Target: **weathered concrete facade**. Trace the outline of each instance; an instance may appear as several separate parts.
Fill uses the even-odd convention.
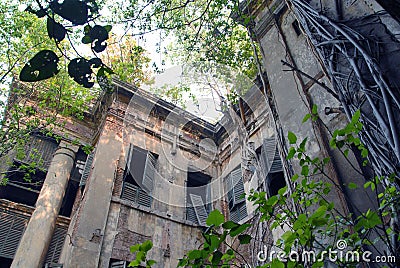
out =
[[[263,183],[243,161],[249,157],[241,148],[247,143],[252,143],[254,148],[261,148],[265,138],[275,137],[267,107],[261,91],[254,86],[243,99],[247,106],[248,119],[245,125],[237,123],[241,120],[238,106],[234,115],[227,115],[218,123],[213,125],[144,91],[119,81],[115,81],[115,93],[104,96],[97,110],[104,115],[87,119],[93,127],[89,133],[99,133],[92,136],[92,143],[96,147],[83,165],[78,156],[73,169],[80,165],[79,190],[75,192],[69,227],[57,249],[57,258],[52,260],[66,267],[108,267],[132,260],[134,256],[129,251],[129,246],[151,239],[154,245],[148,257],[157,260],[157,267],[175,267],[178,260],[189,250],[199,246],[202,239],[201,233],[207,213],[214,209],[222,210],[228,219],[244,222],[248,220],[255,212],[243,199],[231,203],[227,196],[230,187],[228,181],[234,172],[239,175],[240,183],[239,191],[249,192],[250,188],[259,188]],[[144,181],[136,183],[130,178],[140,170],[146,175],[147,161],[150,154],[154,158],[152,184],[150,188]],[[33,263],[33,259],[24,257],[31,254],[37,255],[41,264],[52,265],[44,260],[44,255],[33,252],[21,255],[18,251],[15,256],[28,263],[23,266],[42,266]],[[21,241],[37,238],[34,231],[29,231],[29,225],[41,226],[41,220],[32,218]],[[80,125],[76,122],[69,125],[76,137],[89,135],[85,125]],[[40,236],[44,244],[48,246],[51,239]],[[141,169],[141,153],[147,157]],[[14,267],[22,267],[15,259],[13,263]],[[71,169],[69,162],[61,168]],[[204,203],[204,206],[196,207],[196,202]],[[40,203],[36,202],[36,210],[40,209]],[[53,160],[60,156],[56,152]],[[22,251],[25,244],[17,248]],[[51,164],[48,174],[52,174]],[[48,227],[45,231],[52,231]]]
[[[307,150],[312,157],[330,157],[333,161],[327,165],[327,172],[339,187],[327,196],[341,212],[358,214],[376,205],[369,192],[362,187],[346,194],[346,188],[351,181],[361,186],[368,171],[360,167],[358,156],[349,152],[350,163],[342,155],[329,149],[330,131],[343,126],[349,121],[341,108],[341,103],[330,91],[333,85],[320,58],[315,52],[291,8],[286,5],[286,0],[265,1],[253,7],[255,40],[260,44],[268,85],[266,97],[263,90],[253,85],[241,99],[243,107],[235,107],[216,124],[209,123],[169,103],[120,81],[114,81],[115,91],[111,94],[104,94],[94,106],[93,113],[86,115],[85,122],[71,119],[66,126],[69,135],[80,139],[84,145],[94,145],[93,153],[86,157],[81,150],[75,150],[76,156],[68,158],[64,181],[69,181],[69,188],[59,187],[62,203],[68,203],[66,196],[73,200],[68,216],[59,215],[60,198],[48,200],[55,203],[50,222],[46,220],[45,235],[39,237],[37,231],[42,225],[42,219],[35,219],[35,211],[43,210],[43,205],[33,197],[29,204],[22,205],[20,198],[1,194],[0,212],[6,223],[7,232],[0,240],[0,268],[9,267],[14,257],[13,267],[38,267],[51,262],[67,267],[122,267],[135,257],[129,251],[130,246],[150,239],[154,245],[148,257],[157,261],[156,267],[175,267],[178,261],[187,251],[198,247],[201,242],[205,216],[213,209],[221,210],[226,218],[242,223],[253,219],[255,208],[248,201],[238,197],[242,193],[249,193],[251,189],[267,191],[267,197],[276,194],[279,189],[287,185],[291,189],[290,176],[301,171],[298,162],[285,160],[288,150],[287,132],[294,132],[300,141],[308,136]],[[344,1],[346,5],[342,15],[348,19],[361,10],[365,13],[378,11],[380,7],[373,1]],[[261,235],[261,230],[252,230],[253,234],[273,243],[285,230],[280,230]],[[301,123],[305,115],[311,112],[315,103],[321,118],[314,122]],[[25,254],[31,245],[24,242],[11,244],[9,237],[14,237],[15,242],[44,240],[41,247]],[[394,21],[387,19],[385,26],[393,32],[398,28]],[[252,254],[245,246],[242,254],[250,259]],[[327,8],[333,5],[330,1],[322,1]],[[50,159],[57,160],[58,156],[52,151]],[[12,189],[32,193],[22,187]],[[35,189],[35,194],[42,196],[40,189]],[[46,173],[52,175],[53,170],[49,168]],[[266,223],[259,229],[267,229]],[[52,182],[46,178],[44,184]],[[75,191],[67,190],[75,186]],[[31,216],[32,224],[27,222]],[[19,265],[20,260],[27,262]],[[51,238],[54,226],[56,230]]]

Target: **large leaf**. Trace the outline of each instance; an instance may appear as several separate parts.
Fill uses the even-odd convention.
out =
[[[209,215],[206,221],[206,224],[209,226],[213,225],[217,227],[224,223],[224,218],[223,214],[219,211],[217,210],[213,210]]]
[[[59,15],[63,18],[71,22],[76,25],[81,25],[85,24],[88,20],[88,6],[85,1],[75,0],[64,0],[61,4],[56,0],[51,2],[50,3],[50,7],[53,11],[55,13]]]
[[[88,88],[93,87],[94,83],[92,80],[92,75],[91,62],[83,58],[76,58],[72,60],[71,60],[69,64],[68,65],[68,72],[69,74],[76,82],[85,87]]]
[[[107,46],[105,42],[108,39],[109,35],[107,29],[104,27],[99,25],[95,25],[94,27],[90,29],[89,36],[93,43],[92,44],[92,49],[96,52],[102,52]]]
[[[65,37],[66,33],[66,30],[62,24],[58,23],[51,18],[49,16],[47,19],[47,31],[50,38],[54,38],[57,42],[61,42]]]
[[[59,59],[57,55],[53,51],[49,50],[42,50],[35,55],[23,68],[20,73],[19,80],[26,82],[34,82],[47,79],[52,77],[59,72],[57,66]]]

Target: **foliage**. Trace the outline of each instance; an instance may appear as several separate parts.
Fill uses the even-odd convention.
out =
[[[112,3],[111,8],[113,16],[124,22],[128,32],[139,35],[160,30],[159,51],[164,53],[176,63],[208,61],[229,66],[238,69],[253,79],[257,73],[257,68],[253,49],[246,28],[239,24],[237,20],[232,19],[233,14],[241,14],[237,1],[226,0],[218,1],[207,0],[193,1],[134,1]],[[173,35],[173,43],[166,47],[161,48],[164,37]]]
[[[52,50],[48,49],[44,49],[36,53],[25,65],[20,72],[19,79],[24,82],[35,82],[47,79],[52,77],[59,73],[59,66],[60,60],[63,56],[68,62],[68,73],[71,78],[83,87],[90,88],[94,86],[94,79],[93,75],[94,69],[97,69],[97,79],[100,85],[104,84],[107,77],[105,73],[112,74],[111,69],[106,66],[96,54],[105,50],[107,46],[106,40],[108,39],[111,26],[109,25],[102,26],[95,23],[99,8],[95,0],[84,0],[56,1],[51,2],[43,1],[37,1],[29,3],[25,11],[35,15],[39,18],[46,18],[46,26],[41,29],[46,29],[48,38],[54,41],[58,55]],[[82,56],[76,51],[76,57],[72,59],[67,54],[60,45],[63,40],[68,39],[73,48],[72,40],[74,36],[72,29],[77,29],[80,25],[84,25],[82,44],[91,44],[91,49],[95,57],[87,59]]]
[[[205,232],[202,233],[205,241],[203,245],[198,249],[190,250],[183,258],[179,260],[178,267],[231,267],[235,262],[234,260],[236,255],[236,251],[231,243],[229,243],[230,238],[238,237],[240,244],[249,244],[251,239],[250,235],[244,233],[250,226],[250,224],[239,224],[232,221],[225,221],[224,217],[220,211],[214,210],[208,216],[206,223],[209,226]],[[225,246],[225,250],[221,251],[224,246]]]
[[[396,179],[395,174],[385,178],[377,176],[361,185],[352,182],[345,186],[350,193],[360,187],[367,189],[376,195],[377,208],[350,214],[330,196],[331,191],[337,192],[344,186],[339,185],[331,178],[326,170],[330,161],[329,157],[322,159],[310,157],[307,153],[307,138],[300,141],[294,133],[288,132],[288,141],[292,145],[286,159],[298,162],[301,172],[294,175],[291,179],[290,187],[284,187],[279,190],[277,195],[268,196],[266,192],[257,192],[252,190],[247,199],[257,206],[258,217],[254,224],[259,225],[267,224],[272,233],[281,234],[271,245],[267,245],[264,252],[252,252],[258,256],[257,267],[324,267],[328,262],[344,267],[356,267],[360,262],[369,261],[374,261],[373,257],[379,255],[388,257],[394,256],[398,259],[398,252],[392,245],[391,240],[399,238],[399,230],[393,228],[387,221],[387,217],[392,216],[392,207],[398,207],[400,192],[395,186],[386,187],[388,181],[393,183]],[[244,265],[250,265],[246,259],[240,254],[239,247],[244,244],[255,242],[250,229],[251,224],[240,224],[225,220],[221,212],[214,210],[209,214],[206,223],[209,227],[203,232],[204,242],[201,247],[189,251],[179,262],[178,267],[228,267]],[[359,121],[359,112],[356,112],[352,119],[344,128],[336,130],[331,140],[332,148],[340,149],[355,145],[362,152],[366,150],[356,137],[363,126]],[[315,108],[312,114],[305,117],[304,122],[318,115]],[[396,267],[396,263],[392,262],[387,258],[386,267]],[[231,243],[237,238],[239,243]],[[364,158],[369,154],[363,152]]]
[[[37,49],[49,51],[57,50],[55,43],[49,39],[45,21],[33,14],[18,10],[18,5],[13,1],[3,1],[0,5],[0,19],[3,31],[0,31],[0,63],[1,80],[0,113],[0,158],[2,165],[1,175],[7,175],[7,171],[2,169],[13,165],[11,151],[19,151],[24,154],[24,149],[31,133],[40,132],[44,135],[56,137],[62,132],[65,122],[63,118],[72,116],[76,119],[83,119],[83,115],[88,109],[92,101],[100,92],[99,88],[87,89],[73,82],[68,75],[66,61],[58,62],[59,70],[58,75],[42,81],[29,83],[19,83],[15,77],[23,68],[24,63],[34,56]],[[32,163],[27,166],[23,165],[13,168],[26,171],[26,174],[32,174],[36,171],[31,165],[40,164],[41,159],[37,159],[36,163]],[[64,51],[69,51],[69,43],[64,41],[58,44],[58,48]],[[7,176],[2,176],[4,181],[7,181]],[[46,72],[38,75],[47,76]]]
[[[155,264],[156,264],[156,261],[149,259],[147,259],[147,254],[151,249],[153,246],[153,244],[149,239],[141,244],[137,244],[133,246],[130,247],[130,252],[132,253],[136,253],[136,257],[135,260],[131,261],[128,267],[143,267],[143,265],[146,267],[150,267]]]
[[[147,84],[152,82],[150,77],[152,74],[149,69],[149,64],[151,60],[147,55],[145,49],[141,46],[139,46],[133,37],[129,36],[119,37],[111,34],[107,48],[101,57],[102,61],[111,68],[118,78],[123,81],[138,87],[143,83]]]

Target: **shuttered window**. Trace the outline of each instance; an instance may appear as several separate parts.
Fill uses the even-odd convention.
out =
[[[228,195],[229,207],[231,208],[240,203],[246,200],[242,196],[244,193],[244,187],[241,168],[238,168],[230,173],[227,178]]]
[[[64,242],[67,233],[67,229],[66,227],[56,226],[56,227],[53,234],[52,239],[50,243],[49,249],[46,256],[45,263],[52,265],[52,264],[56,264],[60,261],[59,260]]]
[[[4,210],[0,210],[0,256],[3,257],[12,259],[14,256],[28,221],[28,217],[10,212]]]
[[[283,170],[281,161],[275,138],[267,138],[269,139],[264,139],[263,144],[261,151],[262,169],[263,167],[264,174],[280,172]]]
[[[144,188],[149,192],[152,192],[153,190],[153,183],[155,172],[155,168],[156,160],[154,156],[149,152],[147,152],[145,165],[142,183]]]
[[[121,198],[143,206],[150,207],[152,199],[151,196],[138,186],[127,182],[124,182],[123,190],[122,193]]]
[[[242,203],[236,206],[231,209],[230,210],[230,220],[237,223],[246,217],[247,217],[247,211],[246,204],[247,203],[243,202]]]
[[[25,149],[25,155],[21,161],[28,164],[36,163],[38,168],[47,170],[49,166],[55,152],[58,146],[58,145],[53,139],[46,137],[36,135],[32,135],[26,144]]]
[[[211,193],[211,177],[204,173],[197,171],[188,171],[187,179],[186,198],[186,219],[196,224],[204,226],[206,225],[206,220],[210,211],[212,210]]]
[[[19,214],[8,211],[2,209],[0,212],[0,257],[8,258],[12,259],[14,256],[26,227],[30,217],[23,215]],[[55,230],[52,237],[46,257],[45,262],[47,264],[54,264],[58,263],[61,252],[66,235],[67,231],[67,227],[56,226]]]
[[[79,185],[79,186],[83,186],[87,184],[86,183],[91,171],[94,158],[95,151],[93,150],[87,157],[85,164],[83,168],[83,170]]]
[[[246,204],[244,196],[243,198],[244,192],[244,185],[243,181],[241,168],[239,167],[230,173],[226,179],[227,185],[228,195],[228,199],[230,214],[230,219],[235,222],[238,222],[247,216]]]
[[[268,191],[269,196],[276,195],[280,189],[286,186],[286,182],[284,176],[282,163],[276,143],[275,138],[264,139],[263,145],[261,149],[261,160],[263,173],[265,174],[265,178],[266,184]]]
[[[156,173],[156,157],[152,153],[132,145],[131,145],[128,152],[127,165],[125,170],[123,187],[122,191],[121,198],[143,206],[150,207],[152,202],[151,194],[153,190],[155,171]]]
[[[195,213],[197,221],[198,224],[204,226],[206,225],[206,221],[208,214],[206,210],[202,199],[201,196],[193,194],[190,194],[190,198],[193,206],[193,209]]]
[[[250,172],[255,172],[256,168],[257,161],[256,159],[257,155],[255,150],[255,146],[254,142],[250,142],[247,144],[246,153],[246,159],[245,164],[248,170],[252,171]]]
[[[127,262],[125,261],[115,260],[111,260],[110,263],[109,268],[124,268],[128,267]]]

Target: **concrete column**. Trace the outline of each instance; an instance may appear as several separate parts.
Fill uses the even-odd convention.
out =
[[[53,233],[58,215],[60,209],[70,176],[78,146],[72,145],[62,141],[53,158],[50,165],[36,204],[36,207],[31,217],[21,240],[13,261],[11,267],[14,268],[21,268],[34,267],[38,268],[42,267],[44,262]]]

